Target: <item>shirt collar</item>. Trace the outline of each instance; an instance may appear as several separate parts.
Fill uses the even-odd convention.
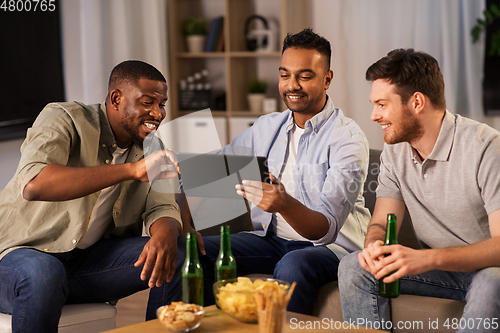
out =
[[[446,109],[443,119],[441,127],[438,138],[432,151],[428,157],[430,159],[438,161],[447,161],[450,155],[454,139],[455,133],[455,116],[450,112]]]
[[[105,103],[101,103],[103,104],[100,104],[100,112],[101,132],[100,143],[101,147],[111,147],[113,151],[115,150],[117,146],[115,138],[111,128],[107,114],[106,106]]]
[[[315,115],[310,119],[306,121],[305,126],[306,132],[310,126],[316,133],[320,130],[323,125],[335,110],[333,102],[327,94],[327,100],[324,107],[320,112]],[[288,118],[286,122],[286,129],[287,133],[293,128],[294,122],[293,116],[293,112],[290,112]]]

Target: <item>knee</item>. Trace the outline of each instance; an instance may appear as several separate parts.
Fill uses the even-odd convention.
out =
[[[307,279],[311,280],[312,276],[310,276],[313,272],[309,264],[311,262],[308,258],[308,253],[299,253],[302,251],[296,250],[297,251],[292,251],[283,256],[281,260],[276,264],[273,275],[275,278],[287,281],[295,281],[302,280],[302,278],[309,276]]]
[[[57,299],[66,299],[69,291],[65,267],[59,260],[49,255],[42,256],[26,257],[23,262],[16,270],[19,276],[18,279],[19,282],[18,287],[24,289],[34,297],[50,300]]]
[[[338,276],[339,290],[347,290],[353,286],[357,286],[365,284],[366,280],[367,274],[371,275],[363,269],[359,263],[358,256],[358,252],[354,252],[344,257],[340,262],[338,272]]]
[[[486,299],[493,298],[499,302],[498,296],[500,293],[500,267],[490,267],[481,270],[476,273],[473,277],[469,292],[467,297],[476,296],[476,295],[482,299]]]

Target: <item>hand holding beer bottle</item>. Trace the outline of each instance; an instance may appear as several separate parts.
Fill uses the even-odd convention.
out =
[[[379,280],[379,295],[383,297],[390,298],[395,298],[399,296],[400,292],[399,283],[399,279],[393,282],[389,283],[384,283],[383,278]],[[398,244],[397,237],[397,233],[396,214],[387,214],[387,227],[386,236],[385,240],[384,245],[389,245]],[[389,276],[389,274],[385,276]]]

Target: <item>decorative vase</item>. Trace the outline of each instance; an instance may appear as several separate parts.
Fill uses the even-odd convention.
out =
[[[249,93],[247,96],[250,111],[255,112],[262,112],[262,111],[263,99],[264,101],[266,95],[263,93]]]
[[[188,35],[190,36],[186,36],[186,37],[188,52],[194,53],[197,52],[203,52],[205,47],[206,36],[202,35]]]

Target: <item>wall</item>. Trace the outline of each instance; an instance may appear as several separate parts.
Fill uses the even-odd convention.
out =
[[[20,147],[24,139],[19,139],[15,140],[5,141],[0,141],[0,157],[1,155],[0,164],[0,191],[3,190],[14,174],[16,170],[21,154],[20,153]]]

